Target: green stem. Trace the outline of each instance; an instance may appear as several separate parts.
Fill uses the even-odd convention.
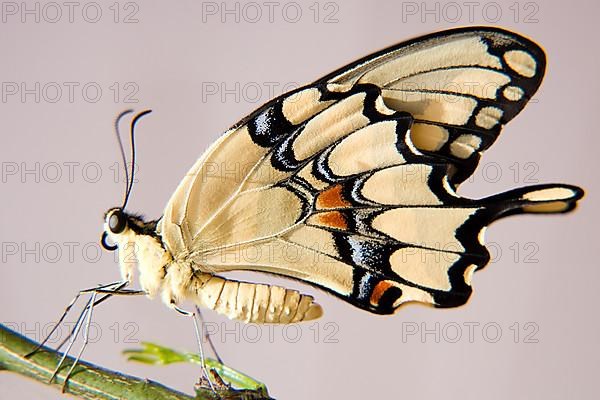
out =
[[[86,362],[80,361],[69,379],[64,392],[86,399],[119,399],[140,400],[144,399],[179,400],[190,400],[199,399],[166,387],[158,383],[122,374],[99,367]],[[14,372],[60,389],[62,388],[64,377],[74,359],[68,356],[61,370],[52,383],[47,383],[57,364],[61,355],[53,350],[45,347],[29,358],[23,356],[32,351],[38,344],[0,324],[0,371],[4,370]]]

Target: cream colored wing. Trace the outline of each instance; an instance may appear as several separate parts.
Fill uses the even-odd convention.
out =
[[[544,76],[546,61],[544,52],[538,45],[526,38],[505,30],[486,27],[470,27],[451,30],[417,38],[383,50],[359,60],[328,75],[320,81],[329,83],[330,87],[346,87],[364,83],[374,84],[382,89],[382,94],[387,105],[396,110],[409,112],[416,120],[411,130],[412,142],[421,150],[437,154],[447,158],[454,166],[449,180],[454,186],[469,177],[477,166],[481,153],[494,143],[503,125],[519,113],[537,90]]]
[[[480,28],[449,31],[412,41],[370,56],[311,85],[273,100],[239,123],[214,144],[190,170],[169,202],[158,226],[162,239],[176,261],[193,262],[200,272],[211,274],[244,269],[287,276],[317,285],[361,308],[378,313],[391,313],[404,302],[417,301],[442,307],[458,306],[468,300],[472,273],[490,260],[481,235],[486,225],[501,216],[525,212],[564,212],[573,208],[582,191],[569,185],[549,185],[523,188],[481,200],[462,199],[455,191],[456,184],[473,170],[480,152],[492,143],[502,123],[515,116],[538,86],[543,70],[543,54],[537,46],[510,32]],[[496,78],[495,70],[509,79],[493,100],[457,92],[455,97],[464,100],[452,107],[434,100],[425,89],[422,103],[399,101],[396,94],[404,91],[398,83],[409,76],[429,84],[432,71],[444,71],[444,81]],[[503,110],[496,123],[482,123],[485,107],[493,106]],[[504,96],[508,85],[518,85],[526,94],[518,99]],[[449,133],[443,144],[432,146],[442,129]],[[475,99],[476,107],[465,108],[466,99]],[[456,74],[460,64],[467,75]],[[531,65],[525,53],[537,62]]]

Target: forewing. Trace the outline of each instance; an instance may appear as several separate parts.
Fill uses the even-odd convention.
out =
[[[414,39],[391,47],[369,56],[330,74],[320,81],[329,84],[331,88],[352,86],[359,83],[371,83],[380,87],[386,104],[394,110],[410,112],[416,120],[411,132],[412,139],[418,149],[448,158],[455,167],[450,178],[452,184],[457,185],[471,175],[478,163],[481,153],[492,145],[498,136],[503,125],[516,116],[536,92],[543,78],[546,62],[544,52],[537,44],[517,34],[503,30],[485,27],[480,27],[449,30]]]

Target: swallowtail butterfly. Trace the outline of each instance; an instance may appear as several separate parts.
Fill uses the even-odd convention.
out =
[[[456,193],[460,184],[473,174],[483,152],[495,142],[503,126],[517,115],[537,91],[545,71],[545,54],[537,44],[515,33],[496,28],[474,27],[443,31],[404,42],[358,60],[306,86],[273,99],[232,127],[200,157],[178,186],[159,220],[148,222],[124,210],[125,204],[106,212],[102,244],[109,249],[119,248],[121,275],[126,283],[133,281],[135,266],[126,259],[135,255],[141,288],[151,297],[157,295],[174,308],[186,300],[246,322],[286,324],[318,318],[323,312],[312,296],[282,287],[228,279],[221,274],[235,270],[250,270],[294,278],[315,285],[366,311],[390,315],[406,302],[419,302],[445,308],[462,305],[471,297],[471,276],[491,260],[484,244],[484,228],[501,217],[522,213],[561,213],[571,211],[584,193],[579,187],[561,184],[545,184],[520,188],[481,199],[468,199]]]

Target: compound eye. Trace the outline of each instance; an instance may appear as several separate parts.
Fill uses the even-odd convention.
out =
[[[116,210],[112,214],[109,218],[108,222],[108,226],[110,230],[113,234],[119,234],[124,231],[127,224],[127,219],[123,212]]]

